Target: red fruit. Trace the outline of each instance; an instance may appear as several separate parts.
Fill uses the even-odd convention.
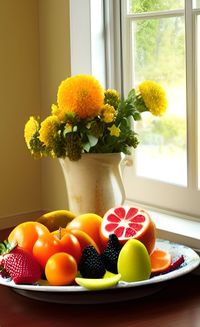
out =
[[[54,254],[60,252],[65,252],[73,256],[77,262],[78,263],[80,259],[81,255],[81,248],[79,243],[77,239],[74,235],[67,233],[64,234],[61,238],[62,239],[57,238],[57,236],[51,233],[40,236],[39,238],[38,238],[33,247],[33,255],[35,259],[39,262],[42,268],[44,269],[48,259]]]
[[[0,256],[0,270],[2,275],[10,276],[13,281],[17,284],[30,284],[34,283],[41,278],[42,271],[41,270],[40,266],[31,254],[23,249],[17,246],[18,247],[14,248],[11,252],[4,254]]]
[[[170,266],[170,271],[172,271],[177,269],[181,266],[182,262],[183,264],[185,260],[183,255],[182,254],[179,258],[175,259],[176,260],[172,262]]]
[[[106,212],[103,218],[101,226],[100,234],[102,242],[105,247],[109,239],[109,235],[114,233],[118,238],[120,243],[123,244],[128,240],[132,238],[138,239],[140,241],[145,245],[150,255],[154,249],[156,238],[156,230],[155,226],[148,213],[144,210],[139,208],[126,206],[119,206],[121,207],[112,208]]]

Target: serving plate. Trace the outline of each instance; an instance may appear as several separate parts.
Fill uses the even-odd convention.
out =
[[[81,286],[46,286],[38,284],[34,285],[17,285],[12,281],[4,279],[0,277],[0,284],[11,288],[16,292],[26,297],[42,301],[58,303],[82,304],[101,303],[116,302],[139,298],[149,295],[156,292],[165,286],[166,282],[172,279],[179,277],[192,271],[197,268],[200,263],[200,256],[192,249],[183,245],[164,240],[158,239],[156,242],[156,247],[162,249],[168,250],[174,260],[183,254],[185,260],[181,267],[176,270],[160,275],[152,277],[150,279],[142,281],[129,283],[121,281],[114,287],[103,290],[94,291],[88,290]]]

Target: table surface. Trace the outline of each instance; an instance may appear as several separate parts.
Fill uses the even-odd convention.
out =
[[[200,327],[200,275],[188,274],[188,275],[169,281],[162,290],[160,290],[152,295],[137,299],[109,304],[75,305],[68,304],[48,303],[30,299],[16,293],[11,288],[4,286],[0,286],[0,327],[33,327],[60,327],[65,326],[76,327],[108,327],[131,327],[135,326],[144,327],[174,327]]]

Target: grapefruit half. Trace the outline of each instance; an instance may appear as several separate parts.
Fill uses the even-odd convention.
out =
[[[154,249],[156,238],[156,230],[155,225],[147,212],[143,209],[135,207],[125,206],[119,206],[121,207],[110,208],[105,214],[102,221],[100,233],[102,242],[105,247],[109,239],[109,235],[114,233],[118,238],[121,244],[124,244],[128,240],[132,238],[138,239],[140,241],[145,245],[150,255]]]

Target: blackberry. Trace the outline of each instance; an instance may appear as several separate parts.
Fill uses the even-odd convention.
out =
[[[121,244],[120,244],[117,236],[115,235],[117,234],[111,234],[110,233],[109,238],[107,245],[107,248],[113,248],[117,251],[121,250]]]
[[[117,237],[115,234],[110,234],[109,237],[108,243],[106,248],[101,255],[101,258],[104,265],[105,269],[113,273],[118,273],[117,266],[118,257],[121,249],[121,246]]]
[[[78,268],[83,278],[102,278],[106,272],[100,256],[96,250],[92,245],[89,245],[84,248],[78,267]]]

